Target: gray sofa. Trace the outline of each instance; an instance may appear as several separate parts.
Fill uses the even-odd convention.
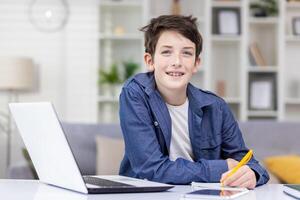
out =
[[[271,156],[291,154],[300,154],[300,122],[286,122],[264,121],[250,121],[246,122],[240,123],[240,127],[242,131],[244,139],[248,147],[254,149],[254,154],[257,159],[261,161],[265,158]]]
[[[67,138],[69,144],[71,148],[81,172],[84,175],[91,175],[96,174],[96,151],[97,153],[96,144],[96,137],[101,136],[110,138],[114,138],[123,139],[120,126],[116,124],[90,124],[68,123],[62,123],[63,128]],[[22,163],[17,163],[9,167],[7,177],[14,179],[33,179],[32,171],[27,163],[21,162]]]
[[[261,121],[260,121],[239,122],[239,124],[243,133],[244,139],[248,147],[253,149],[257,159],[262,160],[267,156],[288,154],[293,153],[300,154],[299,139],[300,141],[300,123],[292,122]],[[79,124],[63,123],[63,127],[66,133],[69,142],[81,171],[85,175],[96,174],[96,144],[95,139],[97,135],[122,139],[121,131],[119,125],[113,124],[108,125],[104,124]],[[22,163],[10,167],[8,176],[11,178],[17,178],[28,179],[32,178],[32,173],[26,164]]]

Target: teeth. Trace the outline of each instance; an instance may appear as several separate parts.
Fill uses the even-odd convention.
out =
[[[180,72],[168,72],[167,74],[171,76],[175,76],[176,77],[181,76],[184,74]]]

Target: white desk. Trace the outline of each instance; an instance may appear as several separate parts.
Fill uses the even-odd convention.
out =
[[[179,200],[182,194],[192,191],[190,186],[178,186],[166,192],[156,193],[151,193],[111,194],[87,195],[82,194],[75,192],[47,185],[35,180],[8,180],[2,179],[0,182],[0,199],[11,200],[19,199],[26,200],[54,200],[58,199],[63,200],[97,200],[95,199],[103,200],[101,199],[110,200],[152,200]],[[272,184],[267,184],[249,192],[249,193],[236,199],[245,200],[284,200],[288,199],[291,200],[295,200],[282,192],[282,185]]]

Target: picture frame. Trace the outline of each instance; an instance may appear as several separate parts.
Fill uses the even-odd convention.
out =
[[[240,10],[237,8],[215,8],[213,11],[213,32],[214,34],[225,35],[240,35],[241,31],[240,24]]]
[[[252,110],[275,110],[276,108],[276,84],[275,77],[269,76],[265,77],[256,77],[249,81],[249,109]]]
[[[292,29],[293,35],[300,35],[300,16],[298,17],[293,17],[292,20]]]

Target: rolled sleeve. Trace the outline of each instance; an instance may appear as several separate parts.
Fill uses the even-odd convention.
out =
[[[212,182],[219,182],[221,178],[221,176],[224,172],[228,171],[228,165],[226,160],[208,160],[209,179]]]
[[[255,172],[257,179],[256,187],[257,186],[259,186],[265,184],[269,181],[269,176],[266,170],[257,163],[248,163],[247,165]]]

